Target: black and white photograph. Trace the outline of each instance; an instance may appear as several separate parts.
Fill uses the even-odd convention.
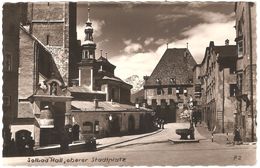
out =
[[[257,22],[258,4],[254,1],[179,1],[169,0],[147,1],[28,1],[18,2],[2,1],[2,52],[1,65],[2,107],[1,142],[2,150],[1,165],[6,166],[173,166],[245,166],[256,167],[257,161],[257,54]]]

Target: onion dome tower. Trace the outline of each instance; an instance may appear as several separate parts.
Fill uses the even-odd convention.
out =
[[[91,59],[95,60],[95,53],[96,45],[93,40],[93,30],[92,23],[90,21],[90,16],[89,18],[90,12],[90,8],[88,8],[88,21],[87,19],[85,30],[84,29],[85,34],[85,38],[83,43],[82,44],[82,59]]]
[[[82,50],[82,58],[80,63],[79,64],[79,86],[82,86],[87,87],[91,90],[93,90],[95,83],[95,79],[97,68],[95,56],[95,53],[96,45],[93,40],[93,29],[92,24],[90,21],[90,10],[88,7],[88,18],[84,32],[85,32],[85,37],[84,41],[81,46]]]

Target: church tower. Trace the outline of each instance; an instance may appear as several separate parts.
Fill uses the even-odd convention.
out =
[[[67,85],[69,85],[71,81],[76,75],[72,75],[77,67],[76,57],[77,49],[76,18],[77,4],[72,2],[43,2],[33,3],[29,2],[28,5],[28,9],[27,17],[29,26],[29,32],[39,40],[52,54],[52,56],[64,83]],[[49,78],[49,75],[44,77]]]
[[[90,21],[90,16],[89,18],[90,13],[90,9],[88,7],[88,19],[86,23],[85,32],[85,38],[83,43],[82,44],[82,56],[81,61],[79,64],[79,86],[83,86],[88,87],[92,90],[94,89],[95,83],[94,77],[97,70],[96,64],[95,53],[96,45],[93,40],[93,29],[92,24]]]

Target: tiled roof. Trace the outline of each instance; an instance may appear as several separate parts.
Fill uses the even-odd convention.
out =
[[[110,76],[112,77],[106,76],[105,76],[101,79],[104,80],[109,80],[119,82],[129,86],[132,88],[132,85],[129,84],[125,82],[121,79],[115,76]]]
[[[219,59],[230,58],[236,58],[237,56],[237,49],[236,45],[226,45],[224,46],[216,46],[214,47],[216,52],[219,53]]]
[[[97,59],[97,63],[98,62],[105,64],[106,64],[113,67],[114,69],[116,66],[109,62],[108,59],[102,56],[101,56]]]
[[[196,63],[194,59],[187,48],[170,48],[172,49],[167,49],[166,51],[153,71],[151,75],[146,82],[145,85],[146,86],[158,85],[159,84],[155,81],[159,78],[161,85],[166,85],[170,84],[170,80],[171,78],[175,78],[176,80],[176,84],[190,84],[188,80],[192,79],[193,74],[192,70]]]
[[[88,112],[95,111],[99,111],[103,112],[107,111],[111,112],[115,111],[130,111],[152,111],[152,110],[145,108],[140,108],[138,109],[134,106],[126,104],[121,104],[114,102],[102,101],[98,102],[98,108],[95,108],[94,106],[94,102],[92,101],[72,101],[71,103],[72,107],[72,111],[90,111]]]

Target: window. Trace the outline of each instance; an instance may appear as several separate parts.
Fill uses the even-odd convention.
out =
[[[183,94],[183,88],[181,87],[176,88],[178,89],[179,94]],[[176,92],[177,94],[177,91]]]
[[[172,94],[172,87],[168,87],[168,93],[169,95]]]
[[[187,88],[184,88],[183,91],[184,94],[187,94],[188,92]]]
[[[84,122],[83,125],[83,133],[93,133],[93,123],[91,122]]]
[[[157,88],[157,95],[161,95],[162,93],[162,89],[161,88]]]
[[[167,104],[165,99],[161,99],[161,108],[166,108]]]
[[[176,84],[176,79],[174,78],[170,78],[170,83],[172,84]]]
[[[243,86],[242,88],[243,75],[241,72],[239,75],[238,73],[237,80],[237,88],[238,94],[242,94],[242,90]]]
[[[244,43],[243,45],[243,39],[242,39],[237,42],[238,50],[238,57],[243,57],[243,51],[244,51],[243,47]]]
[[[154,106],[155,105],[156,107],[157,103],[156,99],[152,99],[152,105]]]
[[[201,85],[200,84],[196,84],[195,87],[195,92],[199,92],[200,94],[201,90]]]
[[[95,121],[95,128],[94,132],[97,133],[99,132],[99,121]]]
[[[47,35],[46,38],[46,45],[49,45],[49,39],[50,35]]]
[[[237,86],[236,84],[230,84],[230,97],[236,96]]]
[[[94,52],[93,51],[89,51],[89,58],[94,58]]]
[[[234,64],[233,65],[232,64],[230,68],[229,71],[230,69],[230,74],[235,74],[236,72],[236,65]]]

